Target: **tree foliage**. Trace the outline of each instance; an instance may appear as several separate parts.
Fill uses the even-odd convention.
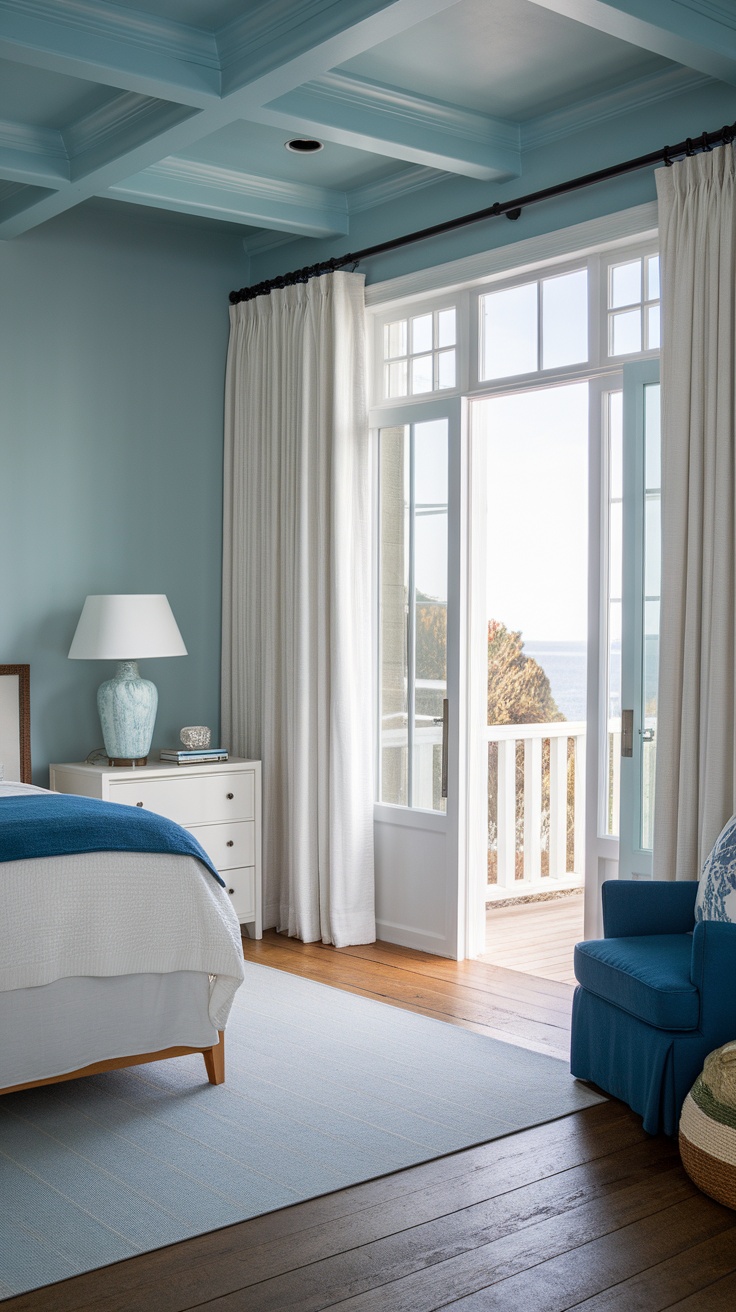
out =
[[[521,633],[509,629],[500,621],[490,620],[488,624],[488,682],[487,723],[497,725],[506,724],[543,723],[565,720],[552,694],[548,677],[542,667],[531,657],[524,653]]]

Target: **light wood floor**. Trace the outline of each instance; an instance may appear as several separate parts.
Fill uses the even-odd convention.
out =
[[[736,1214],[701,1195],[684,1175],[674,1142],[644,1135],[638,1118],[613,1100],[557,1121],[206,1235],[5,1302],[3,1312],[309,1312],[330,1308],[345,1312],[553,1312],[732,1312],[736,1305]],[[562,1052],[569,1032],[569,986],[473,962],[455,963],[385,945],[340,950],[286,941],[269,932],[261,943],[245,942],[247,958],[486,1032]]]
[[[533,902],[508,907],[488,906],[486,914],[486,950],[480,960],[499,966],[574,985],[573,952],[575,944],[583,939],[583,897],[581,893],[574,893],[554,900]]]

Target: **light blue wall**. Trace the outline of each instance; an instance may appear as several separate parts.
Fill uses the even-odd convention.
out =
[[[154,744],[174,743],[183,723],[219,724],[219,691],[223,386],[228,329],[228,291],[242,281],[244,262],[241,240],[230,233],[198,230],[121,208],[119,212],[90,208],[64,216],[0,248],[0,663],[30,662],[34,780],[46,785],[48,762],[82,758],[102,742],[95,704],[95,687],[114,670],[111,662],[68,661],[67,653],[85,595],[98,592],[166,592],[188,648],[188,657],[142,663],[142,671],[157,683],[160,699]]]
[[[368,246],[571,179],[715,129],[736,119],[736,88],[712,82],[689,90],[585,126],[568,135],[523,153],[523,175],[502,185],[455,177],[413,193],[391,203],[351,215],[348,238],[314,241],[302,240],[251,256],[249,279],[251,283]],[[648,169],[527,208],[515,223],[502,216],[365,261],[362,267],[370,284],[568,226],[656,199],[654,172]],[[560,121],[550,115],[548,131],[560,130]]]

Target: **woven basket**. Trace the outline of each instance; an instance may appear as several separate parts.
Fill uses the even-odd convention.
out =
[[[710,1054],[706,1060],[704,1068],[684,1102],[679,1127],[679,1147],[684,1169],[699,1189],[726,1206],[736,1210],[736,1042],[732,1042]]]

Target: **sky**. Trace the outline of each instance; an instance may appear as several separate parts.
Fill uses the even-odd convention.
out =
[[[585,641],[587,637],[587,499],[588,386],[585,382],[472,402],[472,424],[485,438],[487,457],[487,615],[520,632],[526,641]]]

